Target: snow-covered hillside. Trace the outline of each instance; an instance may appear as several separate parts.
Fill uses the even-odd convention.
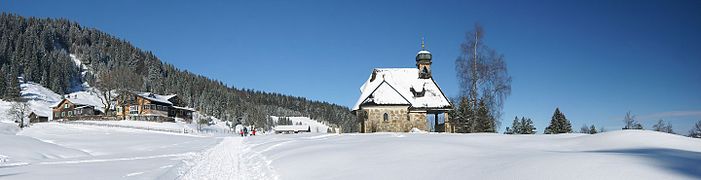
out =
[[[300,123],[300,121],[302,125],[305,125],[310,127],[312,133],[327,133],[327,131],[330,127],[327,125],[321,122],[311,119],[307,117],[289,117],[290,121],[294,124]],[[275,116],[271,116],[274,122],[277,122],[280,117]]]
[[[99,90],[89,87],[85,82],[81,91],[72,92],[64,96],[62,96],[34,82],[23,82],[20,86],[20,96],[28,102],[30,108],[30,112],[34,112],[40,115],[49,117],[51,120],[52,109],[51,111],[51,106],[56,104],[65,97],[66,97],[74,101],[78,101],[85,104],[89,104],[94,106],[99,110],[103,110],[103,101]],[[12,102],[0,99],[0,122],[9,123],[13,122],[7,112],[12,107]]]
[[[56,103],[61,100],[61,96],[46,88],[38,84],[30,82],[20,84],[21,91],[20,92],[21,97],[27,100],[31,111],[35,112],[35,113],[47,116],[51,116],[51,110],[50,106]],[[13,121],[8,118],[7,110],[12,106],[12,102],[0,100],[0,122],[4,122],[8,123]]]

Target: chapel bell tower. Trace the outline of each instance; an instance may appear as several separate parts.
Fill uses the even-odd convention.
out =
[[[419,78],[423,79],[427,79],[432,77],[431,72],[432,57],[431,53],[427,50],[425,49],[425,45],[423,37],[422,39],[421,46],[421,50],[417,53],[416,58],[416,65],[419,70]]]

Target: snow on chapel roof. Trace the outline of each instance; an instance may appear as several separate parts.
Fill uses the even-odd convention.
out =
[[[432,78],[424,79],[419,78],[419,73],[417,68],[376,68],[368,79],[361,87],[361,95],[352,110],[358,110],[363,104],[392,105],[409,105],[413,108],[438,109],[443,109],[450,108],[451,104]]]

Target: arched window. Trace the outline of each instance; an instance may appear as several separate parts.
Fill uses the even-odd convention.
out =
[[[384,113],[383,118],[383,119],[386,123],[389,119],[389,115],[386,113]]]

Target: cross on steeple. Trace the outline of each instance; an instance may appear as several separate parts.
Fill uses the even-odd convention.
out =
[[[421,43],[421,50],[425,50],[425,37],[422,36]]]

